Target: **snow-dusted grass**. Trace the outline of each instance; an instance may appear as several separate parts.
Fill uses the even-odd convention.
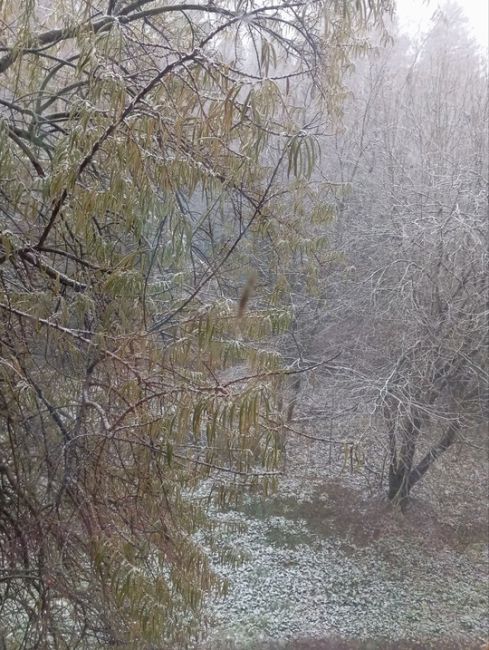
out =
[[[434,513],[421,502],[413,505],[412,514],[406,517],[388,509],[380,499],[362,491],[358,478],[341,475],[325,480],[324,473],[309,465],[307,470],[291,472],[276,495],[268,498],[247,495],[238,508],[216,514],[222,522],[242,524],[243,530],[222,527],[222,543],[237,549],[245,560],[236,566],[221,563],[215,554],[214,569],[229,580],[230,588],[227,597],[207,602],[208,636],[204,648],[259,648],[265,642],[336,638],[356,640],[371,639],[374,648],[383,648],[383,641],[416,641],[442,648],[445,642],[456,643],[451,647],[470,648],[488,636],[487,547],[481,537],[462,536],[458,528],[441,525]]]
[[[246,519],[247,529],[245,533],[230,533],[226,539],[246,554],[247,558],[239,567],[217,566],[219,572],[230,580],[231,588],[226,599],[209,603],[210,639],[231,639],[244,648],[257,641],[267,639],[322,638],[332,634],[353,638],[419,639],[446,636],[470,639],[476,637],[483,638],[487,630],[488,597],[486,581],[466,557],[447,552],[429,557],[414,544],[398,546],[399,540],[393,539],[389,543],[361,548],[350,547],[346,553],[339,541],[311,535],[305,523],[281,517],[273,517],[268,520]],[[385,558],[386,547],[392,552],[389,558]]]

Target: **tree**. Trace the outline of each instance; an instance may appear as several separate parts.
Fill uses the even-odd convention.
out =
[[[481,144],[488,125],[487,76],[474,48],[461,28],[459,11],[449,6],[436,19],[420,57],[406,81],[406,105],[415,137],[414,151],[407,151],[401,178],[402,214],[408,211],[410,223],[403,235],[397,259],[390,262],[398,268],[388,276],[397,276],[396,289],[402,296],[398,314],[407,324],[402,348],[388,379],[382,397],[389,430],[389,498],[404,504],[411,490],[443,452],[487,418],[488,377],[487,282],[487,199],[484,176],[487,165],[487,153]],[[415,452],[423,429],[430,430],[439,436],[416,461]],[[379,290],[386,286],[380,279]]]
[[[340,198],[341,219],[336,230],[336,245],[345,251],[350,272],[342,274],[335,295],[333,328],[340,332],[332,341],[345,349],[342,366],[349,366],[345,382],[376,409],[375,428],[383,428],[389,478],[387,491],[389,499],[405,507],[410,492],[441,454],[455,443],[469,437],[487,417],[488,378],[487,281],[487,148],[484,141],[488,126],[487,70],[475,46],[465,35],[459,11],[449,6],[435,17],[433,28],[419,47],[399,39],[395,48],[360,66],[351,82],[354,112],[346,109],[345,134],[337,138],[337,175],[351,189]]]
[[[0,147],[2,186],[0,365],[0,582],[3,643],[9,648],[130,646],[140,648],[184,644],[198,632],[198,610],[204,591],[221,586],[191,534],[206,523],[205,514],[188,490],[210,472],[266,482],[278,464],[280,425],[276,396],[284,369],[277,352],[262,342],[287,327],[289,317],[280,300],[284,265],[304,244],[304,219],[299,207],[303,196],[319,218],[323,209],[322,190],[307,183],[318,154],[319,123],[305,121],[305,112],[288,100],[291,86],[299,81],[330,101],[339,94],[340,75],[350,48],[358,46],[358,28],[369,19],[380,20],[384,2],[337,3],[326,8],[317,0],[240,0],[199,3],[112,0],[71,3],[60,0],[51,6],[29,1],[1,5],[4,40],[1,44]],[[253,299],[247,269],[254,264],[256,247],[268,248],[270,263],[259,268]],[[246,370],[229,378],[225,370],[238,363]]]

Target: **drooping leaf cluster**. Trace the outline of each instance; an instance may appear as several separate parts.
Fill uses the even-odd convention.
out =
[[[329,214],[322,187],[308,182],[319,153],[317,142],[323,118],[309,119],[308,106],[292,101],[294,84],[327,99],[330,109],[341,95],[339,81],[358,29],[371,13],[363,3],[326,6],[317,0],[265,2],[243,0],[196,3],[109,0],[46,3],[27,0],[0,5],[3,29],[0,60],[0,215],[0,638],[8,648],[125,646],[139,648],[183,644],[198,631],[198,608],[205,590],[221,587],[191,533],[209,522],[188,490],[207,474],[265,481],[279,466],[281,419],[276,400],[283,365],[271,342],[289,323],[282,297],[289,286],[285,268],[300,250],[311,269],[307,253],[318,248],[304,229],[308,210],[317,221]],[[368,3],[375,16],[384,3]]]

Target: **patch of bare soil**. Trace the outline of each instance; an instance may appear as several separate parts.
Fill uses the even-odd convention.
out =
[[[426,499],[412,498],[405,513],[394,507],[382,496],[374,496],[360,499],[357,491],[345,486],[338,485],[333,481],[329,481],[323,485],[324,492],[321,496],[321,501],[326,501],[337,532],[353,539],[357,545],[366,546],[380,540],[400,536],[411,542],[416,542],[426,549],[438,549],[445,546],[458,551],[463,551],[468,544],[487,542],[487,523],[479,518],[470,519],[467,512],[466,517],[455,522],[447,521]]]
[[[383,540],[390,540],[394,537],[402,537],[406,542],[418,544],[426,550],[438,550],[443,546],[462,553],[469,546],[477,544],[482,545],[488,541],[487,522],[477,513],[464,512],[465,516],[454,521],[445,519],[426,499],[412,498],[405,514],[390,504],[383,495],[360,494],[357,488],[336,479],[326,479],[315,484],[314,492],[304,502],[291,497],[282,498],[279,494],[268,500],[254,500],[238,507],[246,514],[265,520],[276,515],[292,520],[303,519],[310,532],[324,539],[333,537],[337,540],[344,540],[347,551],[349,542],[358,547],[365,547]]]

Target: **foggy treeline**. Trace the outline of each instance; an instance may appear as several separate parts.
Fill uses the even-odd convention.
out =
[[[320,359],[323,350],[340,354],[324,377],[326,406],[331,403],[331,395],[339,391],[350,407],[352,399],[364,414],[375,414],[372,431],[365,437],[381,435],[389,460],[388,497],[402,501],[434,461],[457,440],[468,440],[487,424],[487,165],[488,98],[487,93],[487,64],[479,47],[469,38],[460,9],[452,4],[433,16],[431,30],[418,41],[401,34],[395,36],[393,44],[356,62],[346,82],[348,93],[339,130],[323,140],[322,174],[334,181],[335,220],[326,230],[329,246],[339,259],[323,268],[324,292],[319,301],[308,303],[300,314],[309,358]]]

